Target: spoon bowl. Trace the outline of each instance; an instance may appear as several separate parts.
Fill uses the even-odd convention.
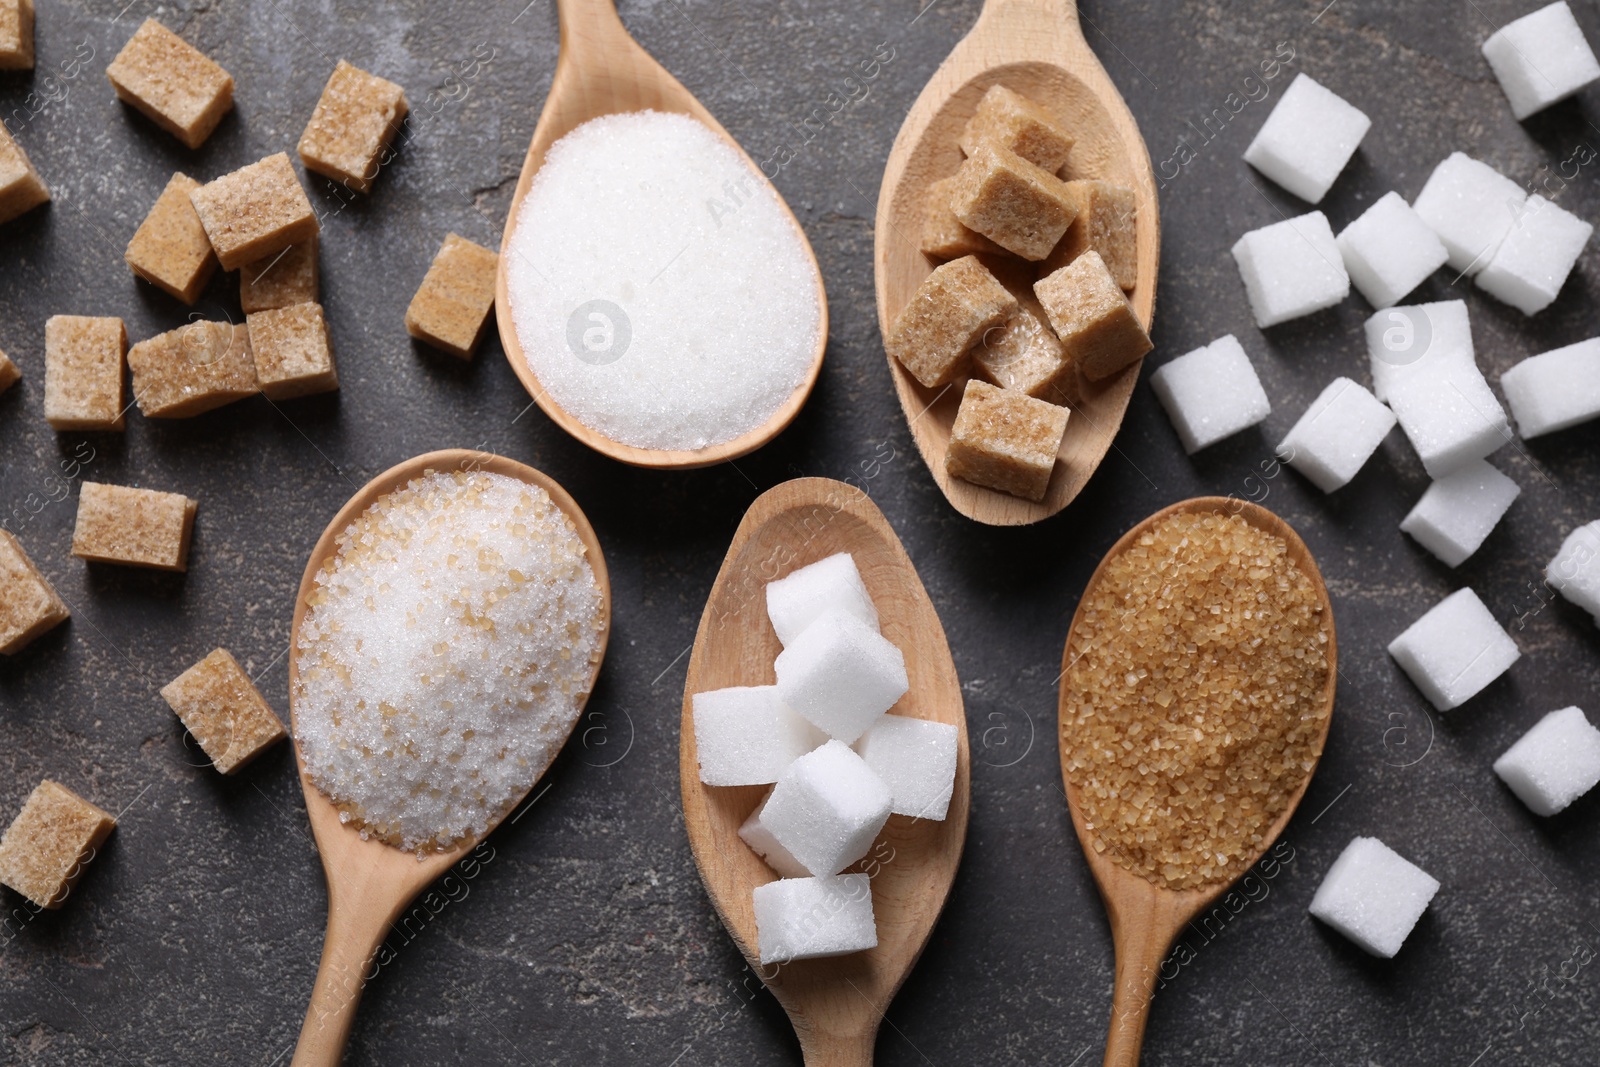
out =
[[[498,814],[484,833],[422,857],[372,838],[363,839],[357,825],[341,821],[340,811],[308,775],[295,728],[295,757],[309,819],[323,864],[329,895],[329,916],[318,974],[292,1063],[294,1067],[334,1067],[339,1063],[363,988],[376,972],[373,958],[391,926],[418,893],[460,861],[490,833],[507,812]],[[417,456],[380,474],[354,495],[335,516],[312,550],[296,599],[290,640],[289,667],[292,724],[298,677],[298,637],[316,577],[332,557],[338,535],[374,502],[428,471],[479,470],[504,475],[544,489],[555,505],[573,522],[601,594],[601,632],[584,698],[592,689],[605,653],[610,627],[610,587],[603,555],[593,530],[580,508],[563,488],[543,473],[505,457],[461,449],[448,449]],[[568,727],[568,736],[581,715],[581,704]]]
[[[1097,849],[1095,831],[1086,824],[1080,790],[1066,771],[1068,751],[1066,733],[1073,641],[1085,604],[1110,563],[1146,531],[1175,514],[1235,513],[1256,528],[1286,541],[1289,557],[1315,586],[1326,622],[1328,675],[1322,697],[1324,714],[1316,750],[1322,752],[1331,720],[1337,675],[1337,643],[1331,604],[1323,578],[1307,546],[1287,523],[1266,508],[1234,498],[1202,497],[1173,504],[1142,521],[1116,541],[1090,579],[1076,611],[1063,656],[1059,710],[1061,726],[1059,730],[1065,789],[1074,828],[1107,909],[1115,950],[1114,998],[1104,1063],[1109,1067],[1137,1067],[1157,973],[1181,929],[1228,890],[1235,879],[1182,891],[1160,886],[1116,862],[1109,850]],[[1265,834],[1263,846],[1242,865],[1241,874],[1255,864],[1289,824],[1316,770],[1314,764]]]
[[[935,264],[919,250],[929,184],[955,173],[963,157],[956,142],[985,92],[997,83],[1027,96],[1055,115],[1076,139],[1065,173],[1068,178],[1094,178],[1131,189],[1136,195],[1137,286],[1127,295],[1147,333],[1152,326],[1159,254],[1159,212],[1156,187],[1147,149],[1129,110],[1083,37],[1075,0],[988,0],[975,26],[942,63],[912,107],[891,148],[879,196],[875,230],[875,272],[878,318],[884,336]],[[1111,446],[1137,380],[1141,361],[1101,382],[1082,382],[1082,400],[1074,405],[1045,499],[1036,503],[951,477],[945,471],[945,457],[961,395],[960,385],[924,388],[890,356],[891,374],[916,444],[940,489],[960,513],[990,525],[1017,525],[1037,522],[1060,511],[1078,495]]]
[[[827,301],[814,251],[786,202],[778,198],[814,269],[820,318],[816,349],[803,382],[764,423],[728,441],[690,450],[647,449],[619,442],[592,428],[567,411],[549,394],[530,366],[515,328],[508,292],[508,265],[519,212],[551,145],[584,122],[605,115],[649,109],[685,115],[700,122],[738,152],[759,183],[771,184],[746,152],[706,108],[627,33],[611,0],[557,0],[560,25],[560,50],[551,89],[533,136],[513,195],[503,235],[496,282],[496,318],[504,352],[514,373],[547,416],[567,433],[602,454],[631,465],[661,469],[691,469],[738,458],[766,444],[791,423],[811,393],[820,371],[828,333]]]
[[[926,943],[953,881],[965,839],[970,800],[970,759],[961,691],[942,626],[907,554],[883,515],[860,490],[830,479],[804,478],[779,485],[755,500],[739,527],[707,601],[690,659],[682,714],[680,774],[686,829],[705,888],[738,947],[787,1012],[797,1032],[808,1065],[834,1067],[870,1066],[876,1033],[885,1011]],[[876,948],[844,956],[761,966],[751,893],[778,876],[738,838],[738,830],[769,787],[711,787],[700,782],[691,703],[693,693],[731,686],[773,683],[773,660],[781,648],[765,614],[764,583],[841,550],[852,554],[879,612],[882,633],[903,651],[911,687],[893,713],[948,723],[959,730],[956,778],[946,819],[938,822],[893,814],[865,859],[853,868],[869,874],[879,942]]]

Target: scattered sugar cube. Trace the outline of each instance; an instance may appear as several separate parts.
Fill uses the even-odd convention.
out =
[[[314,234],[309,238],[242,266],[239,271],[241,310],[247,315],[262,311],[275,310],[296,304],[319,302],[320,295],[319,237]]]
[[[823,612],[779,654],[775,662],[776,687],[783,702],[830,736],[848,744],[853,742],[903,695],[909,686],[903,654],[870,625],[848,612],[835,609]]]
[[[907,716],[889,714],[884,716],[855,743],[855,750],[867,765],[890,788],[892,813],[938,821],[945,818],[952,795],[957,766],[959,733],[956,726]]]
[[[1070,412],[1065,408],[973,379],[966,386],[951,433],[945,457],[946,472],[953,477],[1030,500],[1041,501],[1046,495]]]
[[[759,815],[762,825],[812,875],[832,875],[864,857],[889,817],[892,802],[890,789],[846,743],[832,740],[793,761],[777,783]]]
[[[1535,815],[1550,816],[1561,811],[1600,782],[1600,732],[1589,722],[1580,708],[1571,706],[1547,714],[1494,762],[1493,770]]]
[[[1529,196],[1508,233],[1475,279],[1475,284],[1492,295],[1531,316],[1553,303],[1594,230],[1593,225],[1536,194]]]
[[[1258,171],[1294,195],[1312,204],[1319,203],[1352,156],[1372,124],[1364,113],[1304,73],[1299,73],[1293,80],[1242,157]]]
[[[1044,259],[1060,240],[1075,216],[1076,208],[1063,183],[1056,175],[1011,152],[987,142],[979,144],[958,169],[951,190],[951,209],[962,224],[986,236],[1008,250],[1032,262]]]
[[[1350,282],[1339,247],[1325,216],[1319,210],[1246,233],[1232,248],[1257,325],[1263,328],[1298,318],[1338,304],[1349,294]]]
[[[1077,364],[1068,355],[1063,344],[1045,320],[1043,309],[1029,297],[1019,297],[1019,309],[1004,325],[987,330],[973,352],[974,369],[986,380],[1002,388],[1055,404],[1064,405],[1077,402],[1080,397]]]
[[[338,390],[339,380],[321,304],[308,302],[246,315],[246,323],[261,391],[269,400],[281,400]]]
[[[1460,300],[1388,308],[1373,315],[1364,323],[1375,396],[1386,402],[1391,383],[1416,375],[1434,375],[1451,368],[1477,368],[1466,303]]]
[[[26,154],[4,126],[0,123],[0,223],[5,223],[50,200],[49,190]]]
[[[760,818],[766,802],[764,797],[762,803],[757,806],[739,829],[739,836],[771,869],[784,878],[809,878],[810,872],[794,858],[762,823]],[[772,793],[769,789],[767,797]]]
[[[33,0],[0,0],[0,70],[31,70],[34,66],[34,13]]]
[[[692,695],[694,733],[702,783],[717,786],[733,786],[775,783],[794,760],[828,741],[826,735],[783,703],[775,686],[731,687]]]
[[[16,365],[4,352],[0,350],[0,395],[4,393],[21,378],[21,371]]]
[[[1431,478],[1442,478],[1474,459],[1481,459],[1503,446],[1512,436],[1507,415],[1476,365],[1453,364],[1424,373],[1406,375],[1388,385],[1388,403]]]
[[[34,565],[15,536],[0,528],[0,655],[13,655],[20,652],[37,638],[67,619],[71,613],[47,579]]]
[[[1519,121],[1571,95],[1600,78],[1600,65],[1567,3],[1561,0],[1508,23],[1489,37],[1481,48],[1511,105],[1515,116]]]
[[[1069,357],[1089,381],[1101,381],[1140,360],[1153,347],[1143,325],[1098,252],[1090,250],[1066,266],[1047,274],[1034,284],[1034,292]]]
[[[135,275],[165,291],[184,303],[192,305],[199,297],[218,265],[208,237],[194,209],[190,195],[201,183],[178,171],[171,178],[131,240],[125,252],[125,260]]]
[[[1065,183],[1068,195],[1077,210],[1065,234],[1041,265],[1041,277],[1070,264],[1088,251],[1097,251],[1120,289],[1132,291],[1137,281],[1136,224],[1138,199],[1132,190],[1101,181],[1073,180]]]
[[[1414,210],[1442,241],[1448,253],[1447,264],[1457,272],[1473,273],[1483,268],[1511,227],[1526,198],[1525,192],[1515,183],[1490,167],[1459,152],[1454,152],[1437,166],[1414,202]]]
[[[1230,334],[1166,363],[1152,374],[1150,382],[1174,426],[1187,453],[1191,454],[1264,420],[1271,412],[1270,404],[1249,359],[1238,340]]]
[[[45,334],[46,379],[45,392],[45,416],[50,425],[58,431],[81,430],[120,431],[124,429],[123,374],[126,335],[121,318],[56,315],[47,319]]]
[[[1325,875],[1309,908],[1309,913],[1335,929],[1370,954],[1384,958],[1394,957],[1438,890],[1441,883],[1375,838],[1355,837]]]
[[[754,888],[753,897],[760,962],[764,965],[798,960],[842,955],[873,948],[878,944],[869,879],[864,873],[831,877],[786,878]]]
[[[893,324],[885,341],[886,350],[922,385],[929,388],[943,386],[966,371],[969,351],[990,328],[1004,324],[1017,309],[1018,301],[974,256],[965,256],[936,267],[922,283]]]
[[[319,223],[287,154],[280,152],[209,182],[190,193],[192,201],[223,269],[235,270],[318,234]]]
[[[1391,191],[1382,197],[1337,235],[1336,241],[1352,283],[1373,306],[1380,309],[1394,305],[1446,262],[1448,254],[1442,242],[1398,193]]]
[[[259,389],[246,326],[224,322],[198,320],[132,346],[127,355],[136,403],[147,418],[188,418],[256,394]]]
[[[1448,711],[1466,702],[1505,672],[1521,656],[1518,647],[1471,588],[1466,586],[1440,601],[1387,646],[1390,654],[1438,711]]]
[[[846,552],[839,552],[793,571],[783,578],[766,584],[765,597],[768,616],[781,643],[787,646],[824,613],[831,610],[844,610],[877,631],[879,624],[877,611],[852,556]]]
[[[1600,520],[1576,528],[1567,536],[1557,554],[1546,567],[1545,578],[1547,583],[1569,601],[1591,613],[1600,625],[1600,565],[1594,562],[1600,551]]]
[[[403,89],[398,85],[355,67],[341,59],[327,82],[311,118],[299,141],[298,151],[304,166],[362,193],[369,192],[382,163],[388,145],[409,112]]]
[[[1276,454],[1295,468],[1326,493],[1331,493],[1349,482],[1377,449],[1397,421],[1393,412],[1359,384],[1341,376],[1332,381],[1313,402],[1276,448]]]
[[[1500,381],[1519,434],[1526,439],[1561,430],[1600,417],[1600,338],[1584,341],[1527,358],[1504,373]]]
[[[1004,149],[1053,174],[1059,171],[1067,162],[1074,140],[1052,114],[1028,98],[996,83],[985,92],[973,116],[968,122],[958,142],[964,154],[970,157],[985,143]]]
[[[1400,529],[1449,566],[1458,566],[1478,549],[1520,493],[1520,487],[1511,479],[1483,460],[1474,460],[1441,479],[1434,481],[1400,524]]]
[[[117,824],[115,818],[54,781],[44,780],[33,790],[23,808],[0,839],[0,883],[10,887],[43,909],[60,909],[99,848]]]
[[[185,572],[193,521],[198,502],[179,494],[85,481],[81,490],[72,545],[72,554],[88,561],[144,567],[167,571]]]
[[[953,176],[930,183],[927,190],[924,220],[920,248],[926,254],[936,259],[947,260],[978,253],[1004,254],[1005,250],[986,237],[964,226],[951,208],[951,191],[955,181]]]
[[[117,96],[191,149],[200,147],[232,107],[234,81],[222,67],[151,17],[144,22],[105,70]]]
[[[286,736],[285,728],[245,672],[229,652],[219,647],[160,690],[161,694],[221,774],[232,774]]]
[[[450,232],[432,262],[405,315],[406,330],[410,335],[459,358],[470,359],[483,338],[494,303],[498,257],[496,253]]]

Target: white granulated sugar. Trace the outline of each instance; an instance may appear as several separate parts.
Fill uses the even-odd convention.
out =
[[[378,500],[340,534],[332,558],[317,577],[298,635],[294,730],[310,777],[365,834],[420,853],[484,832],[527,792],[553,759],[580,711],[600,645],[602,599],[583,544],[570,521],[542,489],[503,475],[481,472],[430,472]]]
[[[642,111],[598,117],[576,128],[552,145],[519,211],[508,251],[508,288],[515,330],[531,369],[560,408],[616,442],[651,450],[695,449],[726,442],[763,425],[804,382],[814,357],[821,327],[820,278],[804,239],[775,192],[737,151],[701,123],[682,115]]]

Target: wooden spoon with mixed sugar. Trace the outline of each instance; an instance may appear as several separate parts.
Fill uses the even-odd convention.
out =
[[[564,489],[543,473],[507,458],[453,448],[421,455],[394,467],[368,482],[334,517],[311,553],[295,603],[289,658],[291,717],[295,720],[296,758],[309,818],[322,860],[328,886],[329,915],[320,967],[292,1063],[296,1067],[330,1067],[339,1063],[364,985],[372,977],[374,956],[393,923],[417,894],[463,859],[522,798],[518,798],[490,818],[487,828],[442,850],[419,855],[363,834],[355,820],[345,821],[339,808],[310,776],[301,747],[297,700],[302,656],[299,639],[318,576],[335,555],[340,535],[373,504],[429,471],[480,471],[506,476],[543,489],[556,507],[569,518],[582,545],[599,593],[598,639],[583,693],[560,736],[564,741],[579,718],[604,656],[610,625],[610,587],[600,544],[582,511]],[[536,769],[535,782],[548,766]]]
[[[955,173],[962,159],[957,141],[986,90],[999,83],[1049,109],[1076,139],[1067,168],[1070,176],[1098,179],[1133,190],[1136,198],[1136,286],[1127,294],[1147,334],[1152,326],[1159,252],[1159,211],[1156,186],[1147,149],[1130,111],[1084,38],[1075,0],[988,0],[973,28],[942,63],[911,108],[891,149],[880,190],[875,228],[875,275],[879,324],[884,336],[935,265],[919,250],[928,186]],[[1035,523],[1060,511],[1076,497],[1105,456],[1122,421],[1142,360],[1103,381],[1083,384],[1082,401],[1073,408],[1045,499],[1037,503],[954,478],[945,471],[945,457],[961,395],[960,387],[924,388],[891,356],[890,371],[913,437],[937,484],[958,512],[993,526]]]
[[[1060,695],[1060,744],[1066,793],[1074,827],[1107,909],[1116,953],[1114,1000],[1104,1062],[1109,1067],[1137,1065],[1158,971],[1180,931],[1254,865],[1288,824],[1309,784],[1325,744],[1333,706],[1337,673],[1337,645],[1327,588],[1307,547],[1289,525],[1265,508],[1233,498],[1209,497],[1187,500],[1159,511],[1130,530],[1112,547],[1091,578],[1078,605],[1064,651]],[[1262,827],[1232,827],[1228,842],[1251,841],[1201,876],[1191,856],[1186,866],[1147,876],[1135,867],[1162,867],[1119,837],[1119,820],[1106,818],[1096,827],[1093,810],[1110,808],[1085,794],[1085,783],[1092,783],[1099,794],[1111,793],[1118,801],[1140,791],[1113,777],[1118,769],[1083,755],[1096,750],[1085,732],[1115,719],[1087,688],[1106,664],[1116,662],[1097,638],[1096,593],[1106,581],[1118,581],[1116,605],[1103,610],[1123,621],[1145,618],[1178,579],[1166,577],[1154,600],[1127,605],[1121,594],[1121,573],[1110,573],[1122,556],[1173,517],[1214,515],[1237,516],[1255,530],[1282,541],[1284,557],[1302,576],[1293,616],[1309,634],[1325,656],[1325,681],[1303,693],[1297,705],[1311,724],[1300,729],[1284,724],[1285,744],[1277,752],[1251,748],[1249,725],[1227,729],[1220,746],[1205,713],[1216,714],[1223,701],[1185,700],[1208,677],[1195,669],[1206,652],[1175,654],[1176,668],[1147,688],[1159,712],[1125,719],[1139,726],[1137,758],[1157,766],[1140,774],[1140,781],[1160,783],[1159,766],[1172,766],[1172,745],[1153,747],[1148,739],[1173,736],[1176,721],[1195,731],[1179,743],[1199,747],[1201,727],[1210,728],[1204,742],[1227,752],[1235,762],[1293,751],[1301,765],[1284,771],[1268,804],[1259,804],[1259,795],[1229,795],[1217,802],[1236,812],[1257,804],[1269,814]],[[1249,608],[1256,634],[1288,625],[1269,603],[1271,621],[1261,626],[1261,610]],[[1141,805],[1182,804],[1184,794],[1140,798]],[[1192,818],[1183,822],[1182,832],[1189,835],[1209,829]],[[1197,640],[1213,640],[1223,659],[1227,650],[1214,632]],[[1186,545],[1161,561],[1169,567]],[[1208,616],[1187,626],[1213,626]],[[1178,752],[1175,761],[1183,769],[1185,752]],[[1313,670],[1301,679],[1317,680]],[[1266,656],[1253,650],[1247,659]]]

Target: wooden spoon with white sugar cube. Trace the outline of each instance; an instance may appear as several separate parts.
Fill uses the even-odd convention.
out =
[[[877,1032],[888,1006],[926,944],[953,881],[965,840],[970,792],[970,764],[961,691],[942,626],[907,554],[883,515],[860,489],[830,479],[808,478],[785,482],[756,499],[741,522],[707,601],[688,666],[681,733],[680,772],[686,831],[707,892],[739,949],[785,1009],[797,1031],[807,1065],[837,1067],[870,1066]],[[766,786],[715,787],[702,784],[693,721],[692,694],[730,687],[772,684],[774,658],[783,649],[766,616],[765,585],[802,567],[842,551],[853,558],[878,613],[881,633],[903,652],[909,689],[893,713],[950,724],[959,731],[955,783],[944,821],[892,815],[865,859],[852,868],[869,875],[878,942],[875,948],[831,958],[808,959],[762,967],[751,892],[778,877],[739,837],[740,826],[762,800]]]

